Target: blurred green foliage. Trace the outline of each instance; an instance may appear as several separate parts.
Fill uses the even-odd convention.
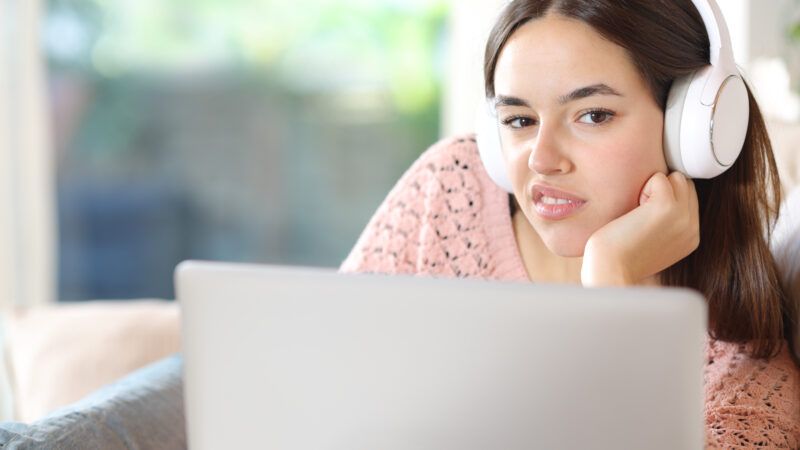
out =
[[[441,84],[441,68],[435,62],[441,60],[441,39],[448,9],[446,1],[305,0],[301,2],[281,0],[171,0],[50,0],[48,13],[50,60],[57,67],[94,71],[105,77],[116,77],[132,71],[207,70],[217,68],[255,68],[271,72],[292,89],[336,88],[344,84],[381,85],[388,89],[398,110],[405,112],[422,112],[438,100],[437,85]]]

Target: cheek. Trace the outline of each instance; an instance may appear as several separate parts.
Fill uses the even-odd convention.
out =
[[[588,167],[593,167],[586,176],[591,191],[595,196],[594,202],[603,205],[604,210],[608,211],[610,221],[638,206],[641,190],[651,176],[658,172],[666,173],[667,169],[660,140],[629,139],[623,144],[612,144],[595,150],[604,157],[595,159]]]
[[[528,164],[530,154],[526,151],[515,148],[503,147],[503,153],[507,166],[509,178],[517,196],[523,195],[526,184],[532,172]]]
[[[605,169],[597,171],[588,182],[591,195],[591,201],[594,205],[594,211],[600,216],[601,222],[608,222],[624,214],[638,206],[638,202],[641,190],[649,176],[641,172],[633,173],[630,169],[622,170],[609,164]]]

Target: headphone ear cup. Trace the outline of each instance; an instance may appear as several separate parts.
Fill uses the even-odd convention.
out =
[[[479,152],[483,165],[487,173],[494,183],[507,192],[513,193],[513,188],[508,173],[507,164],[502,152],[502,146],[499,129],[498,119],[491,111],[491,107],[487,104],[482,104],[476,115],[476,139]]]
[[[747,134],[749,122],[749,94],[745,83],[740,76],[729,76],[720,87],[715,106],[712,112],[712,153],[716,163],[722,166],[726,170],[733,165],[741,153]]]
[[[709,179],[720,175],[732,166],[741,152],[746,136],[749,118],[749,99],[746,85],[740,76],[726,72],[721,73],[714,66],[708,66],[688,76],[674,80],[668,97],[665,114],[664,133],[664,153],[669,168],[682,173],[691,178]],[[713,101],[708,100],[703,104],[704,90],[714,94]]]

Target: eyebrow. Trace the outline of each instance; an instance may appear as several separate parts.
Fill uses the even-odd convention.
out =
[[[595,95],[610,95],[623,97],[623,95],[606,84],[601,83],[579,88],[565,95],[559,97],[558,102],[562,105],[569,102],[585,98]],[[530,104],[525,100],[518,97],[499,95],[494,98],[494,107],[505,106],[515,106],[530,107]]]

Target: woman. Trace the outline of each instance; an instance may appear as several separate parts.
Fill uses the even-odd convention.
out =
[[[759,108],[748,89],[750,112],[744,145],[733,167],[714,179],[692,181],[678,172],[668,173],[662,140],[667,97],[673,81],[709,64],[709,38],[701,16],[690,0],[514,0],[504,9],[488,40],[485,62],[486,96],[496,107],[511,195],[498,187],[486,173],[473,135],[443,140],[425,152],[399,181],[372,218],[340,270],[344,272],[381,272],[542,282],[580,283],[587,286],[648,284],[692,287],[707,297],[710,318],[705,377],[707,447],[800,448],[800,374],[786,339],[794,334],[797,306],[782,289],[768,242],[780,202],[780,186],[770,144]]]

